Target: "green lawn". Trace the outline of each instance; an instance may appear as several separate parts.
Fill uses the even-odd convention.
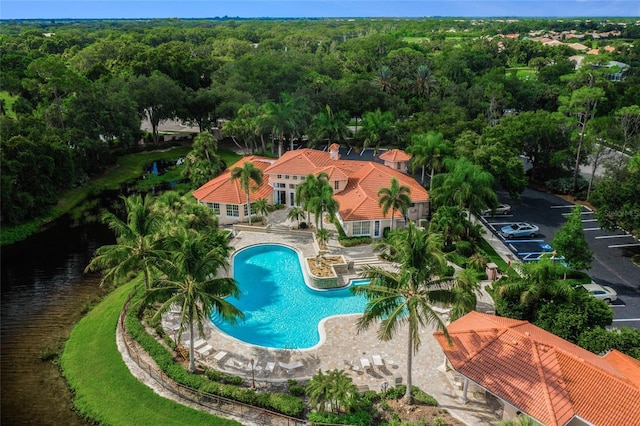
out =
[[[110,425],[199,425],[203,424],[228,425],[240,425],[236,422],[221,418],[181,405],[159,396],[132,376],[122,359],[116,345],[114,334],[120,310],[133,285],[127,284],[117,289],[109,295],[75,326],[61,356],[61,364],[64,374],[76,396],[75,406],[82,415],[101,424]]]

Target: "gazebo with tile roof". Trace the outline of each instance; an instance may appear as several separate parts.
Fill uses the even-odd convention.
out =
[[[640,425],[640,362],[615,350],[602,357],[583,349],[528,322],[479,313],[474,311],[451,323],[447,328],[451,341],[451,345],[442,331],[434,333],[449,363],[465,380],[463,401],[470,381],[498,397],[504,404],[504,418],[512,417],[519,411],[546,425],[580,425],[625,426]]]

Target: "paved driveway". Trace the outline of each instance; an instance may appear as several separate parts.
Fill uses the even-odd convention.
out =
[[[583,207],[582,211],[583,225],[586,238],[594,255],[593,267],[588,271],[594,281],[600,284],[610,286],[618,292],[619,301],[613,304],[614,314],[614,325],[640,328],[640,269],[631,262],[632,255],[640,253],[640,244],[632,238],[622,232],[605,231],[600,228],[592,212]],[[507,193],[498,193],[500,201],[512,205],[512,215],[485,218],[488,225],[497,229],[506,224],[514,222],[529,222],[540,226],[540,231],[534,240],[522,239],[505,242],[520,259],[530,253],[543,251],[541,245],[551,243],[555,234],[566,221],[566,216],[571,213],[573,205],[554,195],[527,188],[519,200],[509,200]],[[497,234],[492,238],[501,238]]]

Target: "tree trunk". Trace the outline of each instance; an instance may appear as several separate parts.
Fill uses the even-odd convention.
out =
[[[393,231],[394,229],[394,220],[395,212],[395,208],[392,208],[391,223],[391,229],[389,230]]]
[[[244,189],[246,190],[247,198],[247,210],[249,221],[249,225],[251,225],[251,212],[250,199],[249,190],[248,186]]]
[[[279,134],[278,147],[278,155],[279,159],[283,154],[284,148],[284,137],[283,133],[281,133]]]
[[[412,370],[413,343],[413,338],[410,325],[409,327],[408,334],[408,343],[407,366],[407,371],[406,390],[404,398],[405,399],[405,403],[411,405],[412,403],[412,396],[411,392],[412,384],[412,378],[411,374]]]
[[[193,373],[195,372],[194,347],[194,333],[193,320],[191,320],[190,323],[190,340],[189,359],[190,357],[189,366],[189,372]]]
[[[586,118],[585,123],[582,128],[580,134],[579,142],[578,146],[577,151],[575,166],[573,178],[573,194],[575,195],[577,192],[578,183],[577,185],[579,171],[581,151],[584,138],[585,131],[586,125]]]

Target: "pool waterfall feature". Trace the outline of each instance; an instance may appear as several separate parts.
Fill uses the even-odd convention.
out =
[[[305,262],[303,263],[306,267],[307,279],[307,284],[313,288],[320,289],[333,289],[345,286],[339,281],[339,275],[346,274],[348,273],[348,264],[342,255],[338,255],[336,256],[326,256],[328,257],[341,259],[336,263],[332,263],[324,267],[329,269],[331,273],[329,276],[319,276],[314,274],[312,270],[312,265],[317,265],[327,261],[324,256],[309,257],[305,258]]]

